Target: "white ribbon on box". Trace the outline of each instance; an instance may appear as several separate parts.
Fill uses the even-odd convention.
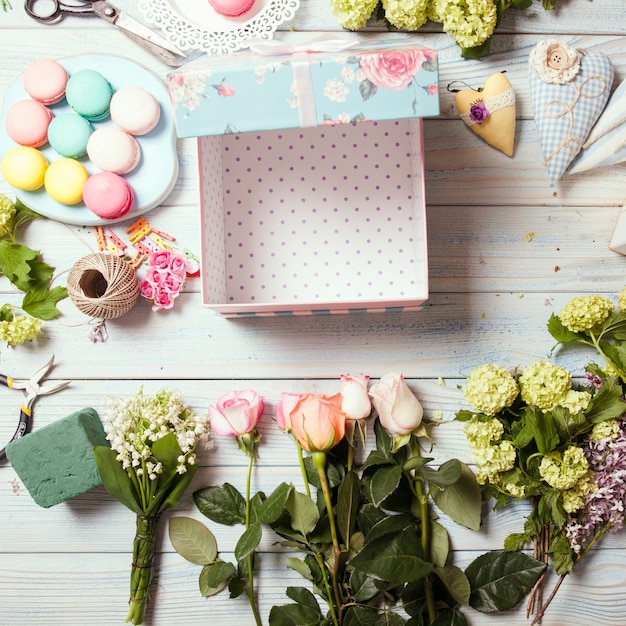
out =
[[[309,55],[323,53],[338,53],[359,46],[359,40],[348,41],[344,39],[320,37],[301,44],[292,44],[272,39],[250,39],[247,43],[251,51],[261,56],[291,56],[295,88],[295,93],[297,100],[301,128],[317,126],[317,116],[311,72]]]

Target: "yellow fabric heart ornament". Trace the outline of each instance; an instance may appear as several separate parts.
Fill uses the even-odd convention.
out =
[[[513,155],[516,118],[515,95],[510,82],[503,73],[496,73],[488,78],[483,88],[476,90],[469,88],[458,91],[455,97],[455,102],[458,114],[461,118],[470,128],[474,132],[490,145],[501,151],[509,157]]]

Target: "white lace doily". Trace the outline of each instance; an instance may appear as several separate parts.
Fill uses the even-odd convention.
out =
[[[249,13],[239,18],[227,18],[216,13],[206,0],[144,0],[139,0],[138,7],[146,20],[158,27],[169,41],[182,50],[199,50],[212,54],[223,54],[236,51],[246,46],[246,41],[252,38],[261,38],[270,39],[279,25],[293,17],[299,6],[299,0],[257,0]]]

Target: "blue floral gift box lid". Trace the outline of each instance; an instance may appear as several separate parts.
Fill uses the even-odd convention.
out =
[[[178,137],[187,137],[351,123],[372,120],[385,120],[435,116],[439,114],[438,68],[436,52],[427,48],[391,45],[379,48],[363,47],[357,44],[346,50],[330,52],[314,52],[295,48],[293,53],[268,56],[251,51],[220,57],[204,58],[168,75],[167,83],[174,110]]]

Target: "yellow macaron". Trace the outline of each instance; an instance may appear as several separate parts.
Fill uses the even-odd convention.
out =
[[[32,147],[18,146],[8,151],[4,156],[1,163],[1,167],[2,175],[6,182],[13,187],[28,191],[33,191],[39,189],[44,183],[45,176],[48,166],[48,161],[42,152]]]
[[[84,165],[75,159],[67,158],[62,158],[51,163],[48,168],[45,174],[45,189],[49,196],[54,200],[65,205],[73,205],[81,202],[83,189],[89,175]]]

